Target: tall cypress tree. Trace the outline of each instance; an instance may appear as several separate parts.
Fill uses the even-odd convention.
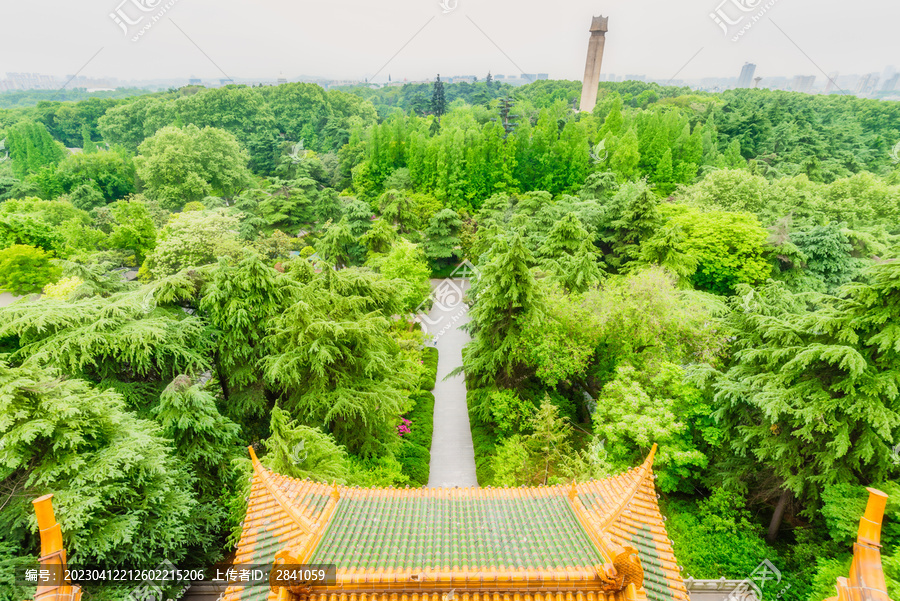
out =
[[[440,78],[439,73],[434,84],[431,102],[431,111],[437,118],[438,123],[440,123],[441,116],[446,113],[446,102],[444,89],[444,85]]]

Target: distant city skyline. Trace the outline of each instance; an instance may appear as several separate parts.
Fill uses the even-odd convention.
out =
[[[883,71],[886,65],[900,63],[900,43],[895,34],[900,4],[872,0],[864,10],[851,10],[835,0],[727,0],[687,0],[677,3],[649,0],[645,2],[572,0],[564,4],[522,0],[515,2],[456,0],[395,0],[390,3],[350,0],[305,4],[276,0],[166,0],[87,0],[77,3],[49,0],[38,3],[9,3],[3,8],[5,52],[0,57],[0,73],[77,74],[94,79],[116,78],[124,82],[193,77],[212,80],[226,78],[293,79],[302,76],[379,82],[433,78],[435,73],[488,74],[548,73],[551,79],[581,80],[591,16],[610,16],[604,73],[639,74],[659,80],[733,76],[745,62],[757,64],[757,75],[775,77],[814,75],[820,83],[832,72],[862,75]]]
[[[881,71],[862,74],[842,74],[835,72],[822,76],[811,74],[799,74],[791,76],[762,76],[756,74],[754,64],[746,62],[738,76],[714,76],[695,79],[681,79],[667,80],[650,78],[643,74],[626,74],[602,73],[599,82],[619,82],[632,80],[658,83],[662,85],[687,86],[697,90],[716,91],[738,88],[759,88],[796,91],[806,93],[841,93],[900,100],[900,75],[892,64]],[[305,76],[289,79],[284,77],[272,78],[164,78],[156,80],[122,81],[115,78],[90,78],[83,76],[52,76],[36,73],[6,73],[7,78],[0,77],[0,92],[36,89],[50,90],[67,89],[86,89],[90,92],[104,91],[132,87],[150,89],[163,89],[188,85],[202,85],[206,87],[217,87],[231,83],[246,85],[276,85],[290,81],[301,81],[317,83],[327,88],[357,84],[366,85],[366,80]],[[540,80],[555,79],[547,73],[504,74],[490,72],[495,81],[509,83],[517,86]],[[454,74],[441,76],[442,80],[449,83],[484,81],[487,75]],[[388,86],[401,86],[407,83],[425,83],[434,81],[434,77],[417,80],[395,77],[391,73],[390,80],[369,85]]]

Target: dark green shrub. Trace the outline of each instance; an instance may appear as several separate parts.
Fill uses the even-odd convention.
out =
[[[467,402],[469,410],[469,417],[475,455],[476,469],[476,476],[480,486],[487,486],[493,482],[493,470],[491,465],[498,439],[493,427],[481,420],[473,408],[477,407],[482,399],[482,395],[490,394],[490,389],[474,389],[467,392]]]
[[[408,440],[404,440],[396,457],[401,464],[403,473],[409,477],[411,486],[423,486],[428,483],[430,468],[430,452],[423,447]]]
[[[412,422],[409,425],[410,431],[403,438],[403,443],[396,457],[403,467],[403,473],[410,477],[410,485],[421,486],[427,484],[430,471],[430,452],[433,430],[434,395],[430,392],[424,391],[417,391],[410,396],[416,405],[404,417]]]
[[[422,376],[419,383],[419,389],[429,391],[436,386],[438,359],[438,350],[433,347],[426,347],[423,351],[423,359],[426,370]]]

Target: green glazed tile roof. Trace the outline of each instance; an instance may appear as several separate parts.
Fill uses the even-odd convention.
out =
[[[550,494],[553,489],[428,489],[423,491],[391,491],[351,490],[342,500],[313,556],[312,563],[334,563],[341,568],[358,571],[368,570],[423,571],[446,569],[564,569],[568,567],[590,567],[604,562],[576,517],[566,495]]]
[[[336,564],[339,581],[356,592],[373,594],[365,601],[404,601],[386,588],[417,573],[425,577],[405,601],[441,601],[429,594],[447,574],[464,575],[461,601],[478,601],[478,579],[493,574],[542,574],[535,583],[543,592],[554,577],[572,581],[572,576],[596,578],[595,566],[601,565],[615,546],[635,548],[644,574],[636,601],[690,601],[657,502],[651,454],[642,466],[607,479],[556,487],[420,489],[350,488],[288,478],[265,469],[254,456],[254,479],[235,563],[270,563],[280,551],[314,564]],[[275,591],[234,586],[227,590],[222,601],[277,601]],[[626,601],[621,591],[607,594],[589,591],[556,601]],[[308,601],[347,601],[340,589],[335,594],[311,596]],[[505,594],[480,601],[516,601],[513,594]]]

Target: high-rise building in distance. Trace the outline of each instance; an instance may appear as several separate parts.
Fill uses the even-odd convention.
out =
[[[755,74],[756,64],[750,63],[745,63],[740,74],[737,85],[738,88],[750,88]]]

